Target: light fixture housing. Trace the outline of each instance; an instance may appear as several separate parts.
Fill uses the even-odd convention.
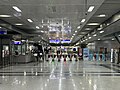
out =
[[[18,12],[22,12],[17,6],[13,6],[13,9],[17,11]]]
[[[92,12],[95,7],[96,6],[90,6],[88,10],[88,12]]]

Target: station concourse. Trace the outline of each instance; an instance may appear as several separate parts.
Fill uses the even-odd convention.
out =
[[[0,0],[0,90],[120,90],[119,81],[120,83],[120,0]]]

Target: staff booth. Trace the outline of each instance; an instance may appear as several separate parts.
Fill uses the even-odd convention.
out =
[[[11,36],[9,35],[0,35],[0,66],[3,67],[10,64],[11,60]]]

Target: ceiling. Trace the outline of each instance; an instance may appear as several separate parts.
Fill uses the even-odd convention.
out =
[[[18,29],[19,30],[23,32],[27,35],[35,36],[31,38],[34,39],[39,38],[36,40],[43,39],[49,42],[49,39],[68,39],[72,40],[72,44],[73,43],[77,41],[92,30],[98,26],[91,26],[85,25],[91,22],[96,22],[101,23],[108,19],[109,18],[114,14],[120,10],[120,0],[0,0],[0,15],[11,15],[11,17],[6,18],[0,17],[0,19],[5,21],[7,22]],[[103,13],[107,15],[107,17],[103,18],[99,18],[95,16]],[[88,9],[91,5],[95,7],[93,11],[89,13],[90,12],[87,12]],[[14,8],[13,10],[13,6],[17,6],[22,12],[17,12]],[[81,20],[85,18],[87,20],[83,23],[81,23]],[[34,22],[30,22],[26,19],[30,19]],[[82,27],[79,29],[76,28],[80,25]],[[24,25],[16,25],[14,24],[18,24],[19,23]],[[85,30],[86,28],[90,28],[90,30]],[[36,28],[37,25],[40,28]],[[73,36],[72,38],[73,34],[75,34],[74,37]]]
[[[74,36],[73,43],[80,40],[82,38],[86,36],[93,31],[98,27],[100,27],[100,24],[104,23],[105,21],[109,19],[114,15],[120,11],[120,0],[105,0],[104,2],[99,8],[93,15],[85,24],[85,25],[81,25],[82,28],[80,29],[76,36],[75,38]],[[117,30],[115,31],[120,31],[120,30],[115,28],[120,28],[118,26],[118,24],[116,25],[114,25],[114,29],[111,28],[113,28],[112,25],[106,33],[114,33],[111,31]],[[99,23],[99,25],[87,25],[89,23]],[[82,37],[76,38],[77,36],[81,35],[81,32],[84,32],[84,35]],[[102,14],[107,15],[104,17],[96,17],[99,15]],[[85,42],[89,42],[95,40],[95,36],[94,39],[92,36],[93,39],[87,41]],[[86,28],[89,28],[87,31]],[[105,31],[104,28],[103,30]],[[98,39],[97,37],[96,40]]]

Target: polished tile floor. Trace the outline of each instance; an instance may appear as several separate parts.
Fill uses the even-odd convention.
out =
[[[120,84],[119,86],[120,80],[120,66],[115,64],[111,64],[109,61],[105,62],[101,61],[84,61],[72,62],[66,61],[68,62],[51,62],[35,63],[23,64],[19,64],[0,69],[0,90],[120,90]]]

